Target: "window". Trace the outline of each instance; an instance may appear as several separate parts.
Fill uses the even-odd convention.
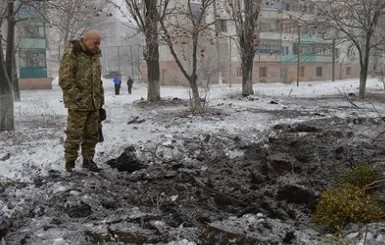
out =
[[[294,20],[282,20],[280,23],[280,28],[283,33],[293,33],[297,34],[298,32],[298,22]]]
[[[42,15],[32,7],[30,6],[22,5],[22,6],[18,12],[18,16],[23,19],[25,18],[29,20],[37,21],[42,22],[44,19]]]
[[[44,32],[44,26],[42,25],[38,25],[24,24],[23,22],[23,25],[20,25],[20,37],[25,38],[44,38],[45,33]]]
[[[315,47],[314,43],[307,43],[301,42],[300,45],[300,54],[307,55],[315,55]]]
[[[340,49],[339,48],[335,48],[335,58],[338,59],[339,59],[340,55]]]
[[[21,49],[19,54],[20,56],[20,67],[31,67],[36,68],[40,67],[45,68],[46,66],[46,60],[45,53],[45,49]]]
[[[191,13],[192,17],[195,21],[200,21],[198,20],[204,21],[205,18],[204,17],[202,8],[202,4],[199,2],[193,2],[193,0],[190,4]]]
[[[351,76],[351,67],[346,67],[346,74],[347,76]]]
[[[298,11],[298,0],[286,0],[285,3],[282,3],[282,8],[287,11]]]
[[[227,0],[217,0],[217,4],[219,8],[225,8],[227,4]]]
[[[258,27],[260,28],[258,28],[260,32],[269,32],[276,31],[277,27],[276,29],[276,25],[275,23],[267,22],[261,22]]]
[[[282,1],[278,0],[279,1],[275,0],[272,0],[268,1],[262,1],[262,9],[269,10],[274,10],[281,9],[283,8],[283,4]]]
[[[309,42],[311,43],[301,42],[300,45],[300,54],[303,55],[309,55],[324,56],[331,57],[332,55],[332,50],[329,44],[320,44]],[[293,52],[294,54],[298,54],[298,43],[294,43],[293,46]]]
[[[261,32],[267,31],[269,28],[269,23],[263,22],[262,22],[258,24],[258,30]]]
[[[259,77],[262,78],[267,78],[267,67],[260,67],[259,70]]]
[[[299,11],[303,13],[312,14],[316,13],[315,12],[315,7],[313,3],[308,3],[304,4],[300,4],[299,7]]]
[[[332,47],[328,44],[324,44],[316,43],[314,48],[315,54],[315,55],[320,56],[326,56],[331,57],[332,55],[332,49],[331,49]]]
[[[316,77],[322,77],[322,73],[323,71],[322,67],[316,67]]]
[[[220,32],[227,32],[227,20],[219,19],[221,20],[217,20],[217,30]]]
[[[244,1],[242,0],[237,0],[235,4],[237,4],[239,9],[242,9],[243,11],[244,7]]]
[[[282,46],[281,49],[281,54],[284,55],[288,55],[289,53],[289,47],[285,46]]]
[[[258,47],[259,53],[272,54],[280,54],[281,52],[281,40],[265,39],[261,39]]]

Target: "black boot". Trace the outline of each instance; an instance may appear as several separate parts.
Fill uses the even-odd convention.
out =
[[[84,169],[88,169],[89,171],[96,172],[100,171],[100,170],[96,164],[93,160],[84,160],[83,163],[83,167]]]
[[[68,172],[72,172],[75,167],[75,161],[67,161],[65,164],[65,170]]]

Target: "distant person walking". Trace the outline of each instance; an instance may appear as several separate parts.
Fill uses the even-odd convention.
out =
[[[120,76],[116,75],[115,75],[113,79],[115,90],[115,95],[119,95],[120,93],[121,84],[121,80]]]
[[[128,93],[131,94],[132,90],[132,86],[134,81],[133,80],[131,77],[132,76],[129,76],[127,81]]]

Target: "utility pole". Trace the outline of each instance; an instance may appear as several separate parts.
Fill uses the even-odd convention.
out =
[[[216,58],[218,77],[218,83],[221,84],[222,82],[222,72],[220,68],[220,55],[219,36],[219,26],[218,28],[219,23],[217,21],[217,1],[214,1],[213,6],[214,21],[215,25],[214,26],[215,31],[216,49]]]
[[[300,44],[301,40],[300,42],[301,35],[300,31],[301,27],[299,23],[298,26],[298,31],[297,40],[298,38],[297,45],[297,88],[299,85],[300,69]]]
[[[137,67],[138,77],[137,79],[138,81],[141,80],[141,75],[140,66],[141,62],[140,55],[140,44],[138,44],[137,55]]]
[[[121,68],[120,55],[120,47],[118,44],[117,49],[117,54],[118,58],[117,56],[118,60],[118,68],[119,74],[121,72]]]
[[[229,59],[230,63],[229,64],[229,74],[230,72],[229,85],[231,88],[232,84],[231,86],[232,82],[232,44],[231,39],[232,39],[230,35],[229,38],[229,54],[230,52]]]
[[[133,56],[132,45],[130,45],[130,53],[131,67],[131,75],[134,80],[134,65]]]
[[[334,82],[336,78],[335,76],[336,68],[336,40],[337,39],[333,38],[332,47],[332,82]]]

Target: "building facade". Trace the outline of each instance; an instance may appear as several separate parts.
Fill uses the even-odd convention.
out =
[[[36,12],[33,8],[23,5],[17,14],[20,19],[25,19],[25,21],[20,21],[16,26],[16,36],[18,41],[16,61],[19,77],[20,89],[48,89],[52,88],[51,80],[48,76],[47,71],[46,39],[45,22],[42,16]]]
[[[305,81],[319,81],[350,78],[359,76],[359,64],[341,52],[341,47],[336,46],[332,36],[327,37],[314,26],[309,26],[297,20],[298,15],[303,19],[311,19],[316,15],[315,9],[299,0],[263,0],[256,33],[258,42],[256,55],[254,59],[253,76],[254,83],[278,82],[283,83],[289,83]],[[229,1],[217,0],[215,5],[211,6],[205,17],[206,24],[214,20],[216,24],[211,29],[210,34],[201,38],[199,48],[200,54],[198,68],[198,79],[202,84],[209,83],[241,83],[242,77],[235,27],[232,17]],[[178,70],[167,46],[160,46],[161,85],[187,85],[188,83]],[[188,48],[192,46],[187,41],[187,44],[175,44],[180,55],[192,53]],[[191,9],[199,11],[201,1],[191,1]],[[187,62],[190,57],[186,56]]]

